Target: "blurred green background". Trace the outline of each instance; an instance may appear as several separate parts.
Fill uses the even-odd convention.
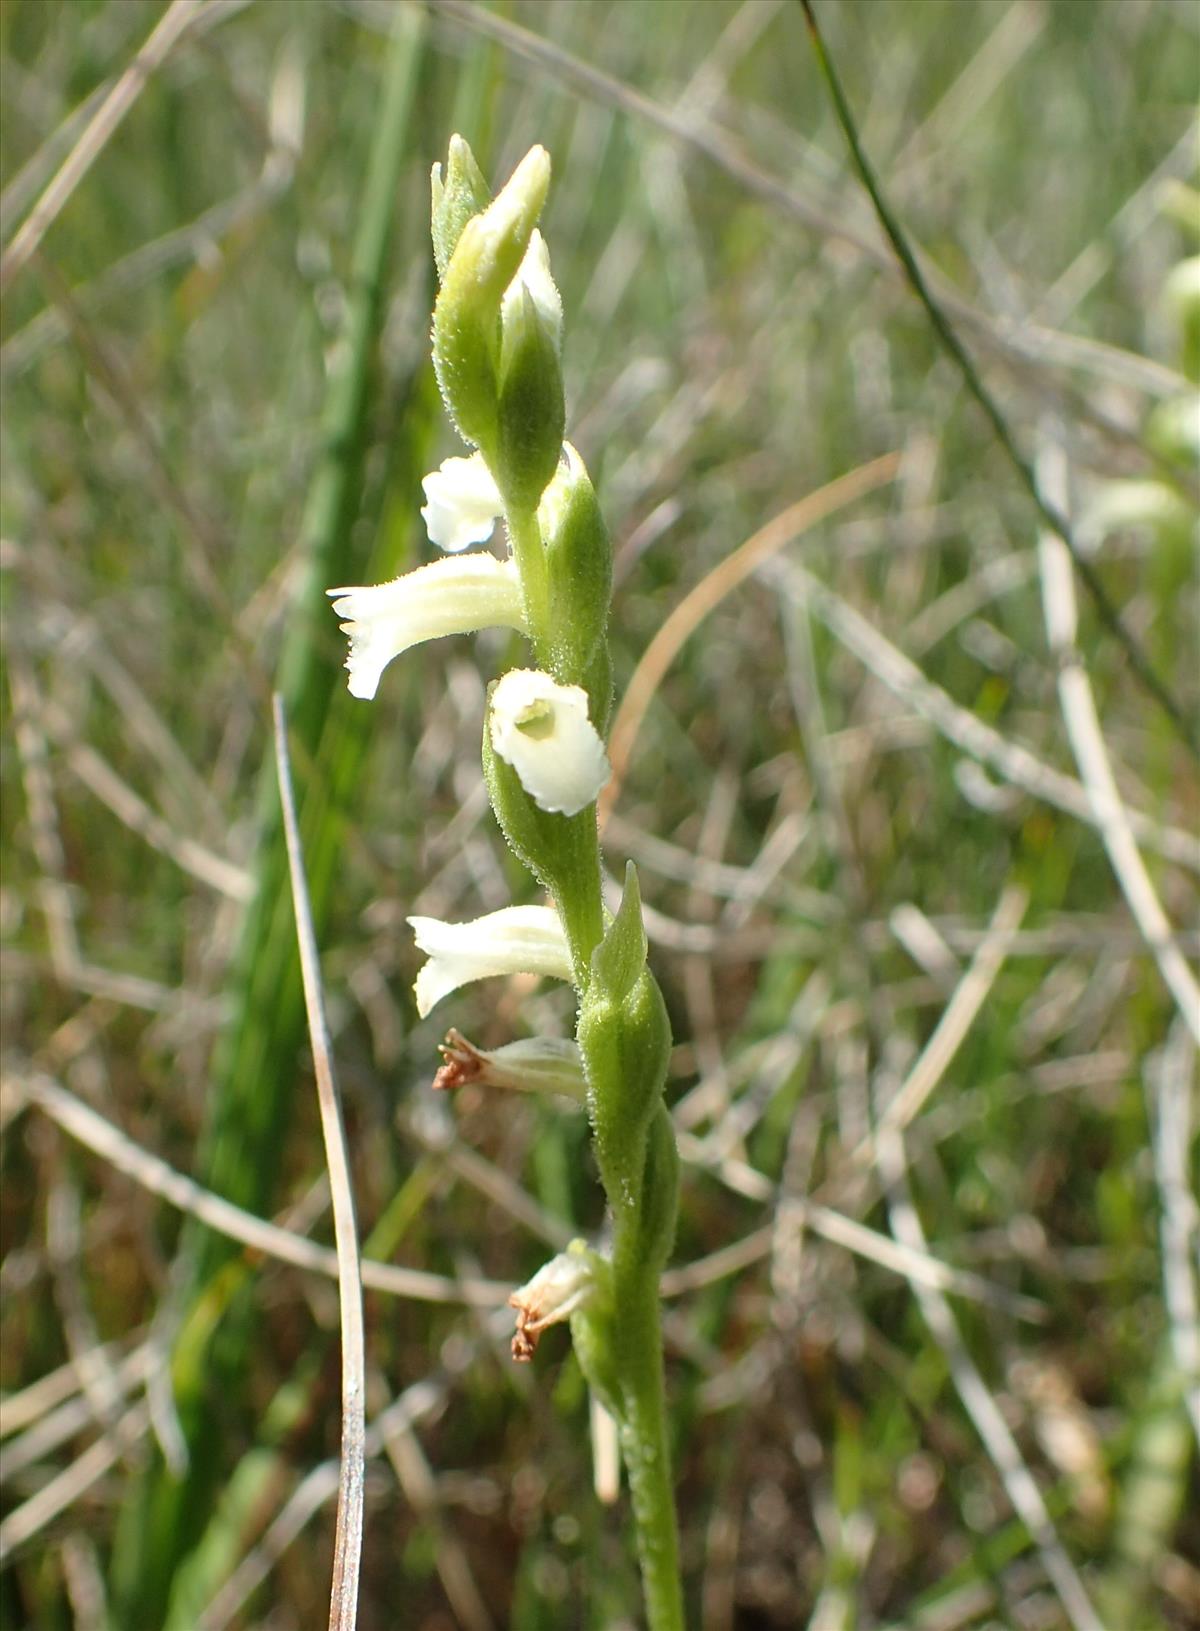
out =
[[[490,819],[477,758],[484,687],[520,650],[500,634],[427,646],[389,668],[374,707],[348,698],[326,586],[380,580],[432,555],[419,520],[420,477],[455,449],[429,369],[428,169],[460,130],[496,184],[536,140],[555,164],[544,229],[565,303],[569,431],[599,487],[617,550],[613,632],[619,694],[668,613],[773,516],[843,473],[895,452],[896,476],[784,547],[703,618],[653,695],[605,835],[612,870],[635,858],[677,1041],[670,1085],[686,1166],[666,1336],[690,1624],[722,1629],[1081,1625],[1186,1627],[1200,1622],[1196,1361],[1194,1051],[1087,815],[1048,648],[1033,509],[899,274],[855,178],[794,0],[558,0],[412,5],[381,0],[200,0],[5,292],[3,319],[4,878],[0,1620],[9,1627],[312,1627],[327,1613],[340,1397],[335,1286],[206,1231],[64,1129],[64,1088],[142,1148],[249,1211],[326,1242],[332,1231],[270,761],[269,692],[283,688],[367,1253],[449,1278],[444,1305],[368,1292],[369,1418],[383,1418],[369,1471],[361,1627],[634,1626],[639,1600],[626,1513],[593,1497],[586,1393],[562,1332],[515,1369],[502,1315],[463,1305],[453,1281],[484,1278],[498,1303],[568,1236],[603,1224],[582,1120],[549,1105],[430,1093],[438,1040],[451,1023],[485,1046],[572,1026],[568,993],[518,981],[472,988],[417,1023],[408,913],[465,918],[532,895]],[[1022,449],[1057,483],[1125,623],[1192,719],[1196,717],[1197,247],[1198,8],[1180,0],[825,0],[818,10],[868,152]],[[157,0],[3,0],[1,222],[7,245],[167,10]],[[1198,774],[1177,732],[1138,686],[1080,590],[1079,650],[1153,885],[1195,966]],[[872,1119],[928,1041],[975,955],[1001,942],[978,1013],[886,1162],[860,1159]],[[1024,1460],[1049,1515],[1037,1535],[1021,1496]],[[959,1276],[934,1307],[927,1283],[934,1258]]]

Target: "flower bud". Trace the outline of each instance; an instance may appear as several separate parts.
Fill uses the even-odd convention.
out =
[[[434,164],[432,172],[432,238],[439,283],[442,279],[468,219],[486,210],[491,198],[490,191],[468,144],[460,135],[451,135],[444,183],[441,163]]]
[[[542,147],[533,147],[486,211],[467,220],[447,265],[433,318],[433,356],[438,382],[449,413],[466,440],[483,448],[485,454],[494,454],[498,430],[497,328],[503,296],[521,265],[549,185],[550,158]]]
[[[548,247],[542,234],[535,228],[515,277],[506,290],[501,305],[502,339],[501,374],[507,371],[512,333],[520,316],[524,296],[527,292],[532,298],[537,315],[556,348],[560,348],[563,319],[562,299],[551,273]]]
[[[559,465],[538,506],[538,521],[546,552],[551,604],[550,622],[553,660],[558,676],[578,684],[587,683],[596,654],[604,644],[611,590],[612,549],[597,499],[582,458],[570,443],[564,443]],[[608,685],[604,697],[592,696],[593,717],[604,723],[611,695]]]
[[[572,816],[593,803],[610,776],[610,768],[601,739],[588,718],[588,695],[581,687],[562,685],[538,670],[512,670],[492,690],[488,722],[492,747],[516,772],[523,787],[543,812]]]
[[[559,347],[559,326],[544,308],[533,288],[519,276],[512,291],[505,295],[501,351],[498,466],[508,502],[521,511],[535,508],[558,465],[565,426],[565,405]]]

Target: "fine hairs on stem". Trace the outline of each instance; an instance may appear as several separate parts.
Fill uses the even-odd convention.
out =
[[[575,1040],[530,1037],[488,1053],[451,1031],[437,1085],[476,1084],[552,1094],[570,1115],[586,1107],[610,1218],[604,1248],[574,1239],[509,1299],[516,1312],[513,1358],[529,1360],[545,1327],[568,1320],[578,1359],[595,1401],[615,1422],[628,1480],[650,1631],[682,1631],[684,1621],[665,1407],[660,1304],[661,1276],[674,1242],[679,1158],[663,1092],[672,1037],[663,997],[649,967],[636,870],[630,865],[615,916],[603,904],[596,804],[612,773],[605,744],[614,703],[607,630],[612,574],[612,547],[583,458],[565,438],[561,359],[563,311],[538,222],[550,182],[550,156],[534,146],[494,199],[467,144],[457,135],[432,176],[432,237],[440,285],[433,321],[433,359],[446,410],[472,452],[448,459],[424,480],[426,528],[443,557],[388,584],[330,589],[349,642],[349,688],[356,697],[372,698],[391,659],[427,639],[494,626],[516,629],[529,641],[530,666],[511,670],[490,687],[483,738],[483,769],[493,810],[510,847],[555,905],[513,904],[467,924],[410,918],[417,945],[428,956],[415,985],[420,1015],[470,981],[519,972],[557,977],[573,985],[579,1003]],[[510,546],[504,560],[481,549],[502,517]]]

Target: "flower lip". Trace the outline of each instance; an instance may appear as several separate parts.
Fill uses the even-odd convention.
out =
[[[430,540],[445,551],[457,554],[472,544],[487,542],[503,509],[501,496],[481,454],[477,452],[467,457],[452,457],[444,460],[438,470],[422,478],[427,503],[420,509]]]
[[[446,635],[472,632],[491,626],[524,629],[519,579],[514,564],[480,551],[466,556],[436,561],[382,585],[333,588],[327,591],[351,643],[347,663],[350,694],[360,698],[374,698],[384,668],[395,657],[418,643]]]
[[[580,686],[565,686],[539,670],[512,670],[497,683],[491,695],[489,718],[490,739],[495,753],[512,766],[525,790],[542,810],[572,816],[593,803],[612,772],[601,739],[588,717],[588,695]]]
[[[504,908],[469,922],[453,924],[422,916],[409,917],[418,948],[427,953],[428,960],[419,972],[415,986],[418,1013],[423,1019],[440,999],[468,983],[498,975],[530,973],[571,980],[572,970],[566,938],[557,914],[548,907],[520,906]]]

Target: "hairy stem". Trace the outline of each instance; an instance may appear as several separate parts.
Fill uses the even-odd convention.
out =
[[[544,548],[535,510],[521,510],[513,506],[505,512],[510,541],[520,580],[528,633],[540,666],[548,667],[548,645],[550,633],[550,604],[549,581]]]
[[[673,1486],[666,1428],[658,1273],[639,1261],[626,1244],[633,1231],[629,1225],[618,1231],[614,1254],[614,1291],[617,1370],[623,1405],[620,1439],[629,1479],[649,1631],[683,1631],[684,1624]]]

